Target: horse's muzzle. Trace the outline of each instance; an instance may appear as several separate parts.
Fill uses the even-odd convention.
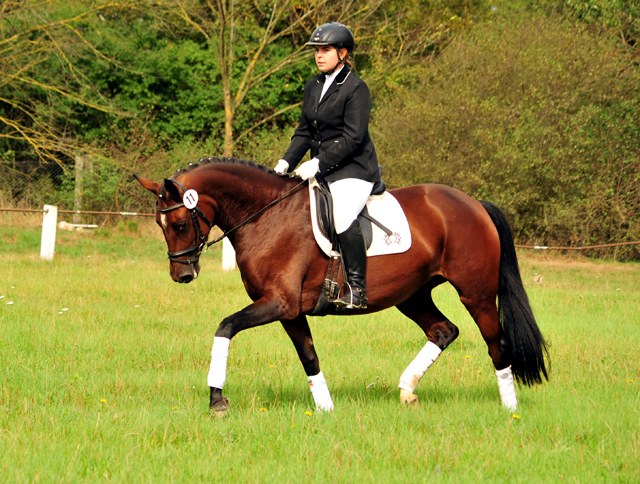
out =
[[[180,283],[187,283],[191,282],[194,278],[193,275],[184,275],[177,281]]]
[[[199,262],[191,265],[177,264],[172,263],[170,271],[171,276],[174,281],[180,283],[189,283],[198,277],[200,267]]]

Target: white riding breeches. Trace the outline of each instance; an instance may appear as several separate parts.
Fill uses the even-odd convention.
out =
[[[338,234],[345,232],[357,218],[360,213],[366,204],[373,188],[374,183],[355,178],[347,178],[329,183],[329,187],[333,200],[333,209],[335,229]]]

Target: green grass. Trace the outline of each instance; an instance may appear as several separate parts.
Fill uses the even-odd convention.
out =
[[[226,419],[209,417],[206,378],[212,340],[219,320],[249,303],[238,273],[221,273],[219,249],[204,255],[202,276],[189,286],[171,282],[162,239],[143,223],[139,233],[103,229],[95,234],[60,233],[54,262],[39,260],[39,228],[0,219],[0,333],[0,480],[7,482],[206,482],[557,482],[637,482],[640,478],[640,359],[637,352],[640,345],[640,265],[521,255],[522,274],[540,326],[551,345],[551,381],[535,388],[520,388],[517,417],[501,408],[493,369],[480,334],[449,286],[438,289],[439,306],[460,327],[461,335],[429,371],[416,391],[422,404],[417,410],[401,407],[396,387],[399,376],[426,340],[417,327],[394,309],[370,316],[347,318],[310,318],[314,339],[336,408],[331,414],[316,413],[304,373],[290,342],[278,323],[240,333],[232,342],[225,393],[233,405]],[[532,281],[536,273],[543,276],[541,283]]]

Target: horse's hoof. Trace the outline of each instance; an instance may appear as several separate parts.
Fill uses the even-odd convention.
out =
[[[223,398],[223,399],[217,402],[210,406],[210,413],[214,416],[219,418],[224,417],[227,413],[229,409],[229,401],[227,398]]]
[[[419,401],[418,397],[414,394],[407,391],[403,389],[400,389],[400,399],[402,404],[406,406],[417,407],[419,406]]]

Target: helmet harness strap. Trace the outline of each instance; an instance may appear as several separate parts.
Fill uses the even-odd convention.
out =
[[[340,57],[340,49],[337,45],[333,45],[333,46],[336,50],[337,55],[339,63],[332,69],[328,72],[324,73],[326,77],[327,76],[330,75],[334,73],[338,67],[340,67],[349,55],[348,51],[347,50],[347,55],[343,58]]]

